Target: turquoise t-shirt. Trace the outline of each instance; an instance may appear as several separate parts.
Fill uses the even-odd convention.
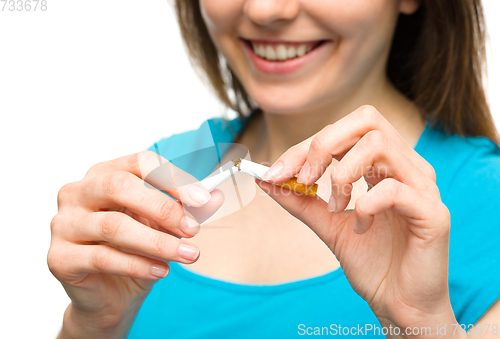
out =
[[[200,275],[185,268],[180,263],[170,262],[171,271],[167,277],[157,282],[142,306],[127,338],[294,338],[314,334],[314,327],[319,327],[324,335],[345,335],[348,328],[358,336],[386,338],[371,327],[381,326],[365,301],[354,292],[340,268],[322,276],[278,285],[256,285],[231,283]],[[434,167],[442,200],[449,209],[451,216],[449,275],[450,298],[458,322],[462,324],[474,324],[500,296],[500,150],[489,138],[448,136],[427,124],[414,149]],[[201,180],[213,170],[245,122],[236,119],[228,122],[219,118],[206,121],[198,130],[175,135],[160,141],[150,148]]]

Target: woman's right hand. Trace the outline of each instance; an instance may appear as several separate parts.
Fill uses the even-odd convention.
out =
[[[199,258],[199,248],[180,238],[190,238],[199,232],[199,223],[205,220],[219,208],[223,200],[222,192],[215,190],[210,193],[193,178],[153,152],[146,151],[110,161],[97,164],[90,169],[82,180],[64,185],[58,196],[58,212],[51,222],[51,243],[47,259],[50,270],[62,284],[71,300],[64,316],[63,328],[59,337],[101,337],[105,334],[106,338],[126,336],[141,305],[155,282],[168,274],[168,262],[192,263]],[[188,179],[190,184],[175,188],[177,182]],[[155,189],[151,185],[175,197],[178,201]]]

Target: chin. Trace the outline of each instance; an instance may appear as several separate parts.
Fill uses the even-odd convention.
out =
[[[260,91],[249,91],[249,93],[252,98],[264,112],[276,114],[298,114],[310,111],[319,106],[319,98],[314,97],[308,93],[303,87],[294,90],[290,88],[278,87],[280,88],[268,88],[273,86],[266,86],[264,87],[260,87]]]
[[[307,110],[311,106],[310,102],[306,102],[299,100],[288,100],[284,98],[268,98],[261,100],[254,100],[258,103],[259,108],[268,113],[279,114],[295,114],[302,113]]]

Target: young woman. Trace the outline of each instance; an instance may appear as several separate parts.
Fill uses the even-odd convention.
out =
[[[500,216],[500,152],[497,135],[482,88],[484,49],[484,25],[480,0],[177,0],[176,9],[185,42],[196,67],[201,68],[221,100],[241,114],[228,124],[220,119],[209,120],[201,129],[164,139],[148,151],[94,165],[82,180],[63,186],[58,197],[59,211],[52,222],[52,241],[47,264],[73,300],[65,313],[60,338],[162,338],[284,338],[318,335],[439,338],[499,337],[500,301],[499,236]],[[218,164],[198,161],[175,162],[179,155],[186,157],[203,147],[235,142],[247,146],[253,161],[274,164],[265,179],[278,184],[296,175],[299,182],[332,188],[320,197],[298,195],[257,179],[257,196],[242,209],[199,227],[223,203],[220,189],[210,193],[195,183],[184,191],[154,185],[185,203],[196,218],[185,212],[180,202],[145,185],[148,163],[166,158],[191,175],[201,167],[200,180]],[[221,163],[231,159],[229,154],[218,148]]]

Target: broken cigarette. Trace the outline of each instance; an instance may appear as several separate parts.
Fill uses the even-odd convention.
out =
[[[234,159],[215,171],[200,183],[209,191],[211,191],[238,172],[240,172],[263,181],[263,176],[269,169],[269,167],[262,165],[243,159]],[[310,185],[305,185],[297,182],[295,177],[287,181],[276,185],[303,194],[313,197],[315,197],[318,189],[318,184]]]

